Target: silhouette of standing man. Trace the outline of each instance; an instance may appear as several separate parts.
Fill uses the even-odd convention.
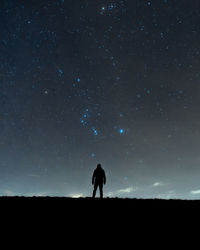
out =
[[[101,164],[98,164],[96,169],[94,170],[92,178],[92,183],[94,186],[93,194],[93,198],[95,198],[97,188],[99,187],[100,193],[100,198],[103,198],[103,184],[106,184],[106,180],[105,171],[102,169]]]

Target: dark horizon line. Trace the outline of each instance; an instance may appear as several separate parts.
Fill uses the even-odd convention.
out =
[[[0,199],[5,198],[16,198],[20,199],[21,198],[25,198],[29,199],[33,198],[46,199],[44,198],[59,199],[64,199],[81,200],[85,199],[96,200],[115,200],[113,199],[120,200],[127,200],[142,201],[140,200],[149,201],[186,201],[200,201],[200,199],[190,199],[172,198],[147,198],[125,197],[111,197],[107,196],[103,198],[97,197],[93,198],[89,196],[71,197],[73,196],[39,196],[35,195],[31,196],[19,195],[0,195]]]

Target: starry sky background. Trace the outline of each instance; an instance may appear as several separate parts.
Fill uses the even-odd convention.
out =
[[[99,161],[107,174],[107,184],[104,188],[105,196],[148,198],[177,198],[200,199],[200,101],[199,96],[200,84],[200,1],[196,0],[148,0],[53,0],[0,0],[0,195],[21,195],[30,196],[34,195],[67,196],[90,196],[92,192],[91,178],[94,169]]]

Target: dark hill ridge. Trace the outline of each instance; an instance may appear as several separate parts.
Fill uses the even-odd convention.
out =
[[[175,225],[186,227],[186,225],[190,225],[187,229],[191,228],[191,224],[194,222],[198,224],[199,213],[200,209],[200,200],[175,200],[153,199],[134,199],[112,198],[106,198],[102,199],[98,198],[93,199],[88,197],[84,198],[54,197],[0,197],[0,209],[2,218],[10,221],[7,225],[14,224],[20,226],[23,220],[23,228],[32,226],[37,228],[43,226],[48,230],[52,230],[56,231],[57,227],[62,234],[65,234],[65,231],[61,230],[62,226],[65,230],[72,230],[76,231],[79,226],[84,233],[87,228],[91,231],[96,230],[95,226],[99,227],[103,226],[103,229],[109,231],[109,228],[120,230],[128,230],[127,225],[131,228],[131,232],[135,232],[146,230],[150,232],[153,228],[158,231],[161,228],[169,226],[171,231]],[[119,227],[120,224],[124,226]]]
[[[113,198],[106,197],[102,199],[98,198],[85,197],[75,198],[70,197],[50,196],[0,196],[0,202],[2,205],[2,201],[5,205],[6,203],[19,202],[33,203],[36,204],[41,202],[42,203],[47,203],[56,202],[66,204],[64,203],[78,204],[76,203],[82,204],[86,203],[97,204],[103,204],[111,205],[115,203],[122,203],[125,205],[130,204],[128,205],[140,206],[146,204],[153,206],[164,206],[162,205],[169,206],[188,206],[186,207],[195,206],[200,206],[200,200],[194,200],[172,199],[147,199],[129,198],[125,198],[111,197]]]
[[[23,206],[34,208],[54,207],[56,209],[79,209],[81,205],[81,209],[93,208],[97,209],[102,208],[110,209],[115,208],[115,209],[119,208],[128,210],[133,209],[140,209],[144,210],[149,209],[191,209],[200,208],[200,200],[191,200],[169,199],[170,200],[162,199],[147,199],[125,198],[102,198],[104,199],[96,198],[95,199],[88,197],[82,198],[60,197],[52,197],[48,196],[44,197],[38,196],[29,197],[21,196],[2,196],[0,199],[0,204],[1,208],[14,206],[23,208]]]

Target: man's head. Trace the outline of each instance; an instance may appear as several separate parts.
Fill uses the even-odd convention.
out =
[[[98,170],[100,167],[101,169],[101,164],[100,163],[98,164],[97,165]]]

